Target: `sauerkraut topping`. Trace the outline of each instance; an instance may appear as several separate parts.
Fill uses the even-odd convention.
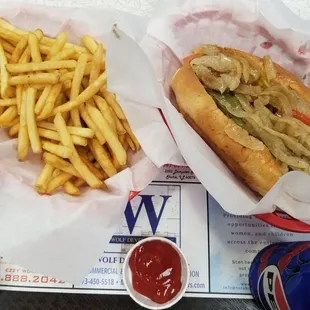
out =
[[[191,65],[195,73],[217,104],[219,108],[239,126],[228,126],[224,130],[229,137],[238,143],[253,150],[261,151],[266,146],[281,165],[284,171],[293,170],[299,170],[310,173],[310,127],[294,117],[294,112],[303,113],[310,118],[310,111],[308,103],[298,96],[296,92],[276,82],[276,71],[270,56],[263,57],[263,69],[253,68],[249,62],[244,57],[233,55],[228,52],[221,52],[219,48],[213,45],[203,45],[195,48],[194,52],[205,55],[191,60]]]

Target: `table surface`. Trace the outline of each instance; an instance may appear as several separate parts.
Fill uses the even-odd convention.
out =
[[[16,1],[48,5],[59,6],[73,7],[94,6],[106,6],[124,10],[135,14],[146,15],[150,14],[154,6],[158,0],[14,0]],[[304,19],[310,19],[310,0],[282,0],[289,8],[299,16]],[[0,0],[0,2],[8,2],[11,0]]]
[[[81,309],[86,310],[104,310],[123,309],[121,310],[140,309],[144,309],[132,301],[128,296],[118,296],[75,294],[59,294],[28,292],[20,292],[0,291],[0,309],[3,310],[30,310],[34,309],[39,310],[53,310],[51,309],[63,310],[72,309],[77,310]],[[158,0],[18,0],[24,2],[56,6],[76,7],[91,6],[102,6],[111,7],[142,15],[149,15]],[[183,298],[178,304],[171,308],[173,310],[186,310],[190,309],[209,310],[257,310],[261,309],[251,300],[191,298]],[[284,3],[295,13],[303,19],[310,19],[310,0],[283,0]],[[9,2],[9,0],[0,0],[0,2]]]
[[[0,292],[0,309],[3,310],[55,310],[124,310],[138,310],[143,309],[127,296],[88,295],[68,294],[61,294],[25,292]],[[259,310],[262,308],[257,307],[252,300],[242,300],[232,299],[228,300],[222,299],[190,298],[183,298],[178,304],[169,309],[174,310],[255,310]]]

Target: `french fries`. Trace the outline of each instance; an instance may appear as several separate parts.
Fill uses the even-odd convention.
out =
[[[18,149],[17,147],[18,159],[21,161],[25,160],[28,154],[29,149],[30,145],[28,130],[27,123],[27,101],[26,103],[27,97],[27,93],[23,91],[22,98],[21,108],[20,117],[20,124],[18,136]]]
[[[50,152],[63,158],[70,158],[73,154],[72,150],[70,148],[47,141],[43,141],[42,144],[42,148],[45,150]]]
[[[70,101],[71,101],[75,100],[78,96],[80,92],[80,88],[85,69],[87,61],[85,54],[81,54],[78,59],[77,66],[74,73],[70,95]],[[71,116],[74,126],[76,126],[81,127],[81,123],[78,106],[77,108],[73,108],[70,112]]]
[[[61,172],[61,173],[54,177],[48,184],[46,191],[47,194],[49,194],[51,193],[58,188],[63,185],[72,178],[72,175],[68,173],[64,172]]]
[[[31,146],[33,153],[41,153],[42,151],[41,141],[40,140],[36,122],[35,119],[35,115],[34,111],[35,103],[36,89],[29,87],[27,90],[27,107],[26,109],[27,125],[29,136]]]
[[[0,127],[6,127],[6,125],[10,124],[16,117],[18,114],[17,107],[15,106],[11,106],[8,108],[1,114],[0,119]]]
[[[4,28],[0,28],[0,37],[5,40],[14,45],[15,44],[17,44],[20,40],[22,36],[16,33],[11,31]]]
[[[114,94],[110,92],[105,89],[101,89],[101,92],[104,97],[108,103],[114,111],[119,119],[122,120],[126,120],[126,117],[123,111],[118,102],[117,102]]]
[[[103,174],[100,170],[101,169],[96,168],[93,163],[89,160],[85,154],[82,154],[80,155],[81,159],[89,169],[99,180],[103,180],[104,179],[104,175]]]
[[[40,52],[39,43],[38,37],[35,34],[31,33],[28,36],[28,42],[30,50],[31,57],[33,62],[38,63],[42,62],[42,57]],[[12,63],[12,61],[9,62]],[[13,59],[13,54],[12,57]]]
[[[64,32],[60,32],[57,36],[55,41],[51,47],[51,48],[47,56],[46,55],[46,60],[48,60],[61,51],[66,43],[67,38],[65,33]]]
[[[116,123],[113,115],[106,101],[106,100],[99,96],[96,95],[93,97],[96,104],[103,115],[106,119],[109,124],[109,125],[113,130],[115,133],[117,132],[116,127]]]
[[[128,166],[127,151],[138,150],[140,146],[130,127],[125,115],[114,94],[106,90],[107,74],[105,67],[105,50],[103,44],[95,41],[89,34],[81,38],[81,46],[67,42],[67,35],[61,31],[56,38],[49,38],[39,29],[33,31],[23,31],[0,18],[0,127],[7,128],[8,135],[13,138],[17,136],[17,158],[21,161],[26,160],[30,151],[41,156],[43,161],[42,170],[34,185],[35,190],[41,194],[50,194],[60,189],[68,195],[77,196],[81,195],[82,188],[106,189],[105,180],[113,176]]]
[[[65,182],[63,186],[64,188],[65,193],[66,193],[73,196],[78,196],[80,195],[80,191],[78,187],[73,184],[72,182],[68,181],[66,182]]]
[[[55,169],[54,167],[48,164],[45,164],[45,165],[39,176],[37,180],[36,179],[35,187],[38,193],[42,193],[42,194],[46,193],[47,187],[50,180]]]
[[[62,82],[66,81],[67,80],[72,80],[75,72],[73,71],[68,71],[70,72],[66,72],[61,75],[60,80]],[[91,63],[87,63],[85,69],[84,73],[84,77],[90,75],[91,69],[92,64]],[[88,82],[87,85],[88,87]]]
[[[70,101],[65,104],[54,109],[53,114],[55,115],[59,112],[63,112],[70,111],[85,102],[89,99],[93,97],[107,81],[107,76],[106,72],[103,72],[98,78],[98,79],[91,84],[78,96],[72,101]]]
[[[101,167],[107,174],[110,178],[111,177],[117,173],[117,170],[114,166],[107,152],[103,146],[101,145],[97,139],[93,139],[89,141],[89,145],[92,153],[95,158]]]
[[[41,128],[38,129],[39,136],[45,138],[56,141],[61,141],[58,133],[54,131]],[[71,138],[73,143],[76,145],[86,146],[87,144],[87,139],[84,139],[86,138],[80,136],[72,135]]]
[[[10,137],[14,137],[17,136],[19,131],[20,125],[20,124],[18,121],[17,123],[10,127],[9,132],[8,130],[8,134]]]
[[[127,133],[127,137],[126,141],[128,142],[128,139],[132,140],[136,149],[138,150],[140,147],[140,145],[133,132],[132,131],[130,126],[127,120],[122,120],[122,123]],[[134,150],[133,147],[132,149]]]
[[[82,52],[86,53],[87,51],[88,50],[84,47],[72,44],[67,42],[64,47],[66,48],[70,48],[74,47],[77,51],[77,52],[84,53]],[[55,43],[56,39],[43,36],[43,37],[40,43],[42,43],[44,45],[51,46]]]
[[[35,114],[38,115],[40,114],[49,96],[52,89],[52,85],[46,85],[41,95],[36,104],[35,109]]]
[[[15,98],[11,98],[7,99],[0,99],[0,107],[8,107],[13,105],[17,105],[17,99]]]
[[[94,134],[94,130],[87,128],[83,128],[77,127],[67,126],[67,128],[70,134],[86,138],[93,138],[95,133]],[[47,129],[51,130],[56,131],[56,128],[54,124],[52,123],[42,121],[38,123],[38,127]]]
[[[87,35],[86,35],[82,37],[81,41],[84,46],[93,54],[95,54],[97,47],[98,44],[96,42],[91,36]]]
[[[74,60],[59,60],[57,61],[46,61],[38,63],[29,63],[11,64],[7,64],[6,67],[7,71],[11,73],[21,73],[37,71],[49,70],[62,69],[74,69],[78,63]]]
[[[56,128],[60,136],[61,141],[63,145],[71,149],[73,153],[73,154],[70,158],[70,162],[71,162],[73,166],[78,172],[83,177],[90,187],[95,188],[100,188],[103,184],[88,168],[83,162],[80,157],[75,148],[70,135],[67,129],[66,124],[60,112],[55,116],[54,123]]]
[[[0,42],[0,62],[1,80],[1,97],[5,99],[6,95],[9,85],[9,74],[6,68],[7,62],[6,56],[2,45]]]
[[[9,106],[13,106],[17,105],[17,98],[12,98],[8,99],[0,99],[0,106],[2,107]]]
[[[92,60],[91,66],[91,70],[89,80],[89,84],[92,84],[98,77],[100,73],[100,66],[104,53],[104,52],[102,44],[98,44],[98,45],[95,51],[94,56]]]
[[[71,60],[74,56],[75,58],[76,53],[76,52],[75,48],[71,48],[63,50],[62,51],[52,57],[51,60],[69,60],[71,57]],[[73,59],[75,60],[77,59]]]
[[[46,164],[50,164],[52,166],[56,169],[58,169],[64,172],[66,172],[76,177],[81,177],[79,173],[77,171],[72,165],[72,164],[65,160],[61,158],[56,155],[49,153],[44,153],[43,155],[43,159]]]
[[[43,108],[39,116],[37,118],[41,120],[44,119],[50,115],[55,105],[56,100],[60,93],[61,93],[62,87],[62,83],[54,84],[51,90]]]
[[[28,40],[28,35],[24,35],[17,44],[13,52],[9,63],[12,64],[16,64],[20,58],[27,46]],[[36,37],[34,34],[32,35]]]
[[[93,121],[91,117],[89,115],[84,104],[81,104],[79,108],[82,119],[83,119],[87,126],[95,132],[95,135],[98,140],[102,145],[106,143],[106,140],[102,133],[99,131],[96,125]]]
[[[125,165],[127,161],[127,155],[115,132],[113,132],[113,131],[104,117],[98,109],[90,105],[87,105],[87,110],[89,114],[95,123],[98,128],[101,132],[105,138],[113,153],[116,157],[120,165]]]
[[[14,76],[9,78],[9,85],[16,86],[14,85],[34,84],[55,84],[59,82],[60,76],[58,73],[35,73],[37,74],[33,74]]]
[[[110,110],[114,118],[115,122],[118,135],[125,135],[126,133],[126,131],[121,122],[118,118],[116,114],[112,108]]]
[[[11,44],[5,40],[1,38],[0,37],[0,41],[3,47],[6,52],[12,54],[14,51],[15,47]]]

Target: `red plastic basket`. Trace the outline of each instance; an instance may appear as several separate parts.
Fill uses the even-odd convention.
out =
[[[310,225],[309,225],[294,218],[281,211],[276,211],[272,213],[271,213],[255,215],[257,218],[275,227],[288,231],[300,233],[310,233]]]
[[[131,191],[129,195],[129,199],[128,197],[129,201],[136,197],[139,193],[140,192],[132,191]]]

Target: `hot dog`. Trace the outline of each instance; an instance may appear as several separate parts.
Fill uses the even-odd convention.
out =
[[[184,59],[183,65],[176,73],[171,82],[179,111],[200,136],[205,140],[228,166],[256,192],[262,195],[266,194],[282,175],[292,170],[299,170],[310,174],[310,90],[295,76],[280,66],[272,62],[270,56],[258,57],[239,50],[211,45],[203,45],[194,49],[194,54]]]

